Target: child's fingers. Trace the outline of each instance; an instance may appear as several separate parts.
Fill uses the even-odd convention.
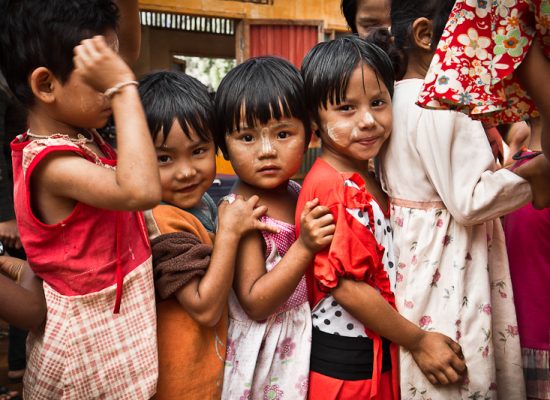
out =
[[[262,205],[253,209],[252,214],[255,219],[257,219],[261,217],[266,214],[268,210],[267,206],[263,205]]]
[[[461,346],[457,343],[455,341],[451,341],[449,344],[449,345],[456,355],[462,360],[464,359],[464,355],[463,355]]]
[[[325,206],[319,205],[318,205],[313,208],[306,214],[307,218],[316,219],[317,219],[326,215],[332,215],[329,208]]]
[[[304,217],[309,213],[319,204],[319,200],[316,198],[306,202],[302,211],[301,216]]]
[[[425,375],[429,382],[433,385],[437,385],[439,383],[435,376],[431,373],[430,373],[425,374]]]
[[[270,232],[276,234],[280,232],[278,228],[276,226],[265,223],[258,220],[256,224],[256,227],[258,230]]]
[[[252,195],[248,200],[245,200],[254,207],[258,204],[260,197],[256,195]],[[237,195],[237,199],[243,199],[243,197],[239,195]]]
[[[466,372],[467,368],[466,364],[461,357],[457,355],[457,357],[452,359],[451,361],[451,365],[454,370],[455,370],[457,374],[462,375]]]

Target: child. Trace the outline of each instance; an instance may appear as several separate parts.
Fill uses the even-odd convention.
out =
[[[298,214],[309,199],[316,198],[329,208],[336,222],[336,231],[330,248],[319,253],[312,268],[307,271],[308,290],[313,316],[313,333],[309,399],[351,399],[360,398],[399,399],[398,370],[395,343],[409,349],[424,372],[441,383],[456,382],[466,368],[460,357],[460,346],[444,335],[423,331],[403,318],[396,312],[393,291],[396,279],[396,267],[391,242],[387,201],[374,177],[367,173],[368,162],[378,151],[390,134],[392,128],[391,97],[393,90],[393,70],[389,58],[381,49],[354,36],[349,36],[316,45],[306,56],[302,68],[308,104],[313,116],[313,128],[321,137],[323,152],[306,177],[297,207]],[[297,220],[297,232],[302,227]]]
[[[392,135],[381,159],[382,184],[392,203],[392,224],[398,273],[396,299],[397,308],[408,319],[426,330],[436,330],[453,337],[462,345],[469,376],[459,385],[437,387],[422,374],[407,351],[401,353],[401,386],[403,397],[410,399],[430,398],[450,400],[480,397],[492,399],[522,399],[525,395],[516,318],[502,228],[498,217],[516,209],[530,200],[531,193],[528,182],[506,169],[495,171],[495,162],[482,125],[457,112],[423,110],[415,104],[434,51],[454,1],[392,0],[392,32],[395,45],[404,53],[405,67],[404,79],[396,84],[393,106],[395,113]]]
[[[550,357],[550,315],[547,311],[547,306],[550,301],[550,294],[548,287],[550,280],[550,262],[548,258],[550,251],[550,208],[539,210],[534,209],[530,203],[505,216],[503,223],[513,288],[518,320],[518,330],[522,349],[524,375],[526,382],[527,399],[550,399],[550,366],[548,361]],[[526,129],[527,138],[526,143],[530,150],[524,147],[512,157],[516,162],[515,167],[527,162],[541,151],[540,134],[540,122],[538,118],[531,121],[531,126]]]
[[[151,208],[160,201],[160,186],[155,154],[131,70],[112,49],[117,49],[117,6],[109,0],[4,2],[2,6],[0,45],[0,66],[13,92],[29,110],[28,131],[13,141],[14,197],[18,226],[29,263],[36,275],[42,279],[47,307],[47,319],[43,330],[31,332],[28,341],[28,365],[24,380],[24,397],[28,399],[59,398],[150,398],[155,392],[157,373],[156,323],[151,258],[147,235],[141,214],[135,211]],[[104,125],[112,112],[117,125],[118,158],[93,130]]]
[[[391,0],[341,0],[341,10],[352,32],[363,38],[367,36],[372,30],[381,27],[389,28],[391,22],[390,19],[390,6]]]
[[[289,179],[298,171],[309,140],[310,126],[304,103],[303,85],[299,72],[286,61],[272,57],[262,57],[249,60],[230,71],[222,81],[216,94],[217,138],[225,157],[230,160],[238,178],[233,190],[235,194],[248,198],[256,195],[260,197],[260,204],[268,208],[269,214],[261,219],[278,227],[278,233],[249,233],[239,243],[235,273],[234,292],[230,296],[228,346],[222,398],[227,399],[251,398],[256,399],[273,398],[305,399],[308,388],[309,356],[311,333],[311,318],[307,300],[303,272],[315,253],[330,242],[334,228],[332,220],[325,207],[316,207],[316,200],[306,204],[300,218],[304,226],[301,238],[296,240],[293,222],[299,185]]]
[[[457,0],[443,34],[417,103],[423,107],[439,109],[457,109],[489,125],[514,122],[543,115],[542,147],[546,156],[550,161],[550,126],[546,123],[550,117],[550,103],[548,95],[550,88],[550,0],[484,1]],[[547,161],[541,168],[550,169],[550,165]]]
[[[221,396],[227,329],[227,301],[233,278],[236,252],[240,238],[251,229],[275,230],[257,219],[267,211],[265,207],[254,208],[259,198],[253,197],[246,202],[239,199],[233,204],[222,203],[219,210],[219,225],[213,250],[211,236],[215,231],[216,207],[206,192],[215,177],[215,147],[213,139],[214,106],[206,87],[196,80],[184,74],[172,72],[158,72],[147,75],[140,80],[140,92],[148,124],[155,145],[161,182],[163,203],[146,214],[151,235],[156,288],[158,296],[157,309],[157,326],[159,357],[159,377],[155,399],[215,399]]]

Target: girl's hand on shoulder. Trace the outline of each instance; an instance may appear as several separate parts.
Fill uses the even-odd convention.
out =
[[[262,230],[274,233],[278,233],[278,229],[275,227],[260,221],[259,218],[267,213],[267,206],[258,206],[259,197],[255,195],[246,200],[241,195],[236,195],[233,201],[225,199],[221,202],[218,208],[218,218],[219,230],[228,230],[234,232],[239,238],[249,232],[257,230]]]
[[[115,51],[108,46],[103,36],[94,36],[93,38],[83,40],[79,45],[74,48],[74,57],[75,71],[81,74],[85,82],[99,92],[103,92],[122,82],[132,81],[135,80],[135,76],[129,67],[119,56]]]
[[[428,380],[434,385],[440,384],[445,385],[457,383],[462,380],[467,370],[466,366],[460,345],[445,335],[435,332],[423,332],[415,347],[408,349],[411,353],[415,361]]]
[[[305,204],[300,217],[300,222],[301,228],[300,235],[298,239],[305,247],[313,253],[317,252],[329,245],[332,241],[335,230],[335,226],[334,219],[328,207],[319,205],[319,199],[313,199]]]

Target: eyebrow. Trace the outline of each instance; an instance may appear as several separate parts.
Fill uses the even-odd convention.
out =
[[[268,127],[273,129],[286,128],[290,128],[297,127],[298,125],[292,122],[277,122],[266,126]],[[251,127],[245,124],[241,124],[240,127],[241,130],[261,130],[260,126],[264,126],[266,125],[259,125]]]

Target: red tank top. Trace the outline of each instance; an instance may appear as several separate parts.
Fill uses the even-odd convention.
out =
[[[117,300],[114,308],[117,313],[122,293],[122,283],[124,276],[140,265],[150,257],[149,243],[145,226],[141,213],[100,209],[78,202],[70,215],[62,221],[52,225],[41,222],[33,213],[31,203],[30,178],[37,165],[47,155],[57,151],[72,152],[96,164],[109,168],[116,167],[116,155],[113,149],[109,146],[96,134],[96,140],[106,157],[101,158],[84,146],[84,142],[73,142],[63,135],[55,135],[43,140],[28,141],[25,134],[19,136],[11,143],[14,180],[14,199],[17,222],[23,244],[31,267],[36,274],[62,295],[71,296],[83,295],[99,291],[117,283]]]

